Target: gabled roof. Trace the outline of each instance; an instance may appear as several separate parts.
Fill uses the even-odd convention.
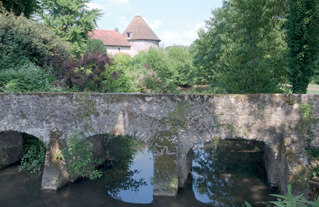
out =
[[[161,41],[148,25],[140,15],[138,15],[134,17],[134,18],[127,28],[126,29],[122,34],[122,36],[126,38],[128,40],[152,40]],[[128,39],[127,37],[127,33],[131,33],[131,35]]]
[[[88,37],[91,39],[99,39],[107,46],[125,46],[130,47],[131,45],[120,33],[112,30],[93,30],[93,32],[89,32]]]

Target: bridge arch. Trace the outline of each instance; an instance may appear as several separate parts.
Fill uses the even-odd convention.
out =
[[[295,180],[307,182],[309,178],[306,171],[308,170],[303,141],[307,134],[299,131],[297,126],[300,121],[300,104],[312,102],[314,116],[319,118],[319,95],[259,94],[253,95],[200,95],[152,94],[105,94],[83,93],[20,93],[10,94],[0,93],[0,131],[22,131],[42,139],[48,149],[42,188],[58,189],[56,181],[57,176],[61,184],[66,175],[63,167],[55,158],[55,153],[65,144],[65,140],[74,130],[83,131],[86,137],[98,134],[119,134],[137,137],[146,142],[151,143],[155,147],[154,154],[154,167],[170,166],[173,170],[169,172],[169,179],[165,184],[174,186],[173,194],[171,189],[159,192],[158,195],[175,195],[176,189],[173,184],[178,179],[178,183],[181,188],[185,179],[188,150],[197,143],[201,143],[211,140],[216,136],[222,139],[240,137],[250,140],[262,141],[269,145],[274,154],[272,163],[277,163],[274,168],[279,172],[279,185],[284,192],[287,186]],[[319,137],[319,131],[312,126],[315,138]],[[304,187],[302,191],[295,190],[295,194],[306,193]],[[319,140],[314,142],[314,146],[319,147]],[[248,136],[244,135],[247,129]]]

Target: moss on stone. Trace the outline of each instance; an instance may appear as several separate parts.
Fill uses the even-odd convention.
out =
[[[20,118],[23,119],[27,119],[27,117],[24,113],[24,112],[20,110]]]
[[[79,106],[78,107],[76,113],[81,119],[82,119],[92,116],[90,115],[96,116],[96,117],[100,115],[99,111],[96,108],[96,103],[91,93],[85,93],[83,94],[77,94],[74,99],[74,103]]]
[[[155,178],[156,182],[160,183],[163,182],[168,183],[172,180],[171,179],[176,177],[176,173],[177,168],[176,161],[176,156],[167,154],[165,154],[155,158],[154,170]]]
[[[189,110],[190,105],[188,101],[184,100],[184,101],[179,102],[176,107],[174,111],[169,113],[168,118],[170,124],[174,127],[182,127],[186,128],[187,127]]]
[[[302,187],[309,187],[309,180],[310,170],[308,166],[303,166],[300,159],[297,154],[297,153],[291,150],[287,150],[285,153],[287,166],[289,168],[295,168],[295,169],[291,171],[294,171],[294,174],[289,175],[288,180],[288,182],[295,186],[299,188]]]
[[[177,146],[177,142],[178,134],[173,130],[169,131],[157,131],[152,139],[149,139],[148,143],[151,150],[160,151],[164,149],[165,147],[170,152],[175,152],[176,154]],[[157,144],[155,148],[155,143]]]

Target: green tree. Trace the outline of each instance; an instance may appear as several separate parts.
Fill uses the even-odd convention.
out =
[[[70,47],[68,43],[61,40],[61,38],[56,35],[45,25],[36,21],[31,21],[23,16],[15,16],[14,13],[6,11],[4,8],[0,7],[0,71],[7,68],[15,68],[31,62],[39,66],[43,65],[47,58],[52,56],[56,53],[60,54],[63,58],[67,58],[70,50]]]
[[[168,52],[168,56],[171,63],[171,67],[177,72],[176,83],[181,86],[190,85],[193,83],[193,74],[194,70],[192,62],[192,57],[189,52],[190,51],[186,50],[184,46],[174,46],[176,45],[169,47]]]
[[[43,18],[46,24],[58,35],[64,40],[72,43],[72,53],[77,56],[83,53],[86,49],[86,44],[88,37],[88,32],[92,31],[97,27],[96,22],[98,18],[102,16],[101,10],[96,9],[88,10],[86,3],[90,3],[90,0],[44,0],[44,7],[47,12],[48,13],[44,13]]]
[[[151,47],[147,51],[143,51],[134,57],[135,64],[145,65],[148,69],[152,69],[156,74],[156,79],[163,81],[170,91],[174,91],[176,87],[177,83],[177,80],[178,72],[172,67],[171,62],[167,53],[168,52],[161,48],[157,48]]]
[[[6,10],[10,12],[11,11],[16,15],[18,16],[22,14],[23,13],[25,17],[29,19],[34,13],[38,12],[41,8],[41,2],[38,0],[1,0],[0,2]]]
[[[90,52],[88,53],[93,54],[94,52],[94,50],[99,50],[97,51],[101,54],[105,54],[107,53],[106,48],[106,47],[101,40],[97,39],[88,39],[87,44],[87,52]]]
[[[212,17],[206,23],[207,33],[203,30],[199,31],[199,39],[192,45],[190,50],[194,53],[194,65],[198,68],[199,74],[205,77],[196,79],[206,81],[214,87],[220,88],[223,92],[232,93],[267,93],[280,92],[280,83],[285,83],[286,79],[286,65],[283,58],[286,52],[286,45],[284,41],[284,31],[281,29],[285,19],[281,18],[284,13],[284,7],[281,1],[277,2],[273,0],[269,1],[263,0],[253,0],[249,1],[239,0],[224,1],[223,7],[212,11]]]
[[[318,31],[319,25],[318,0],[289,0],[289,14],[287,18],[287,41],[289,49],[288,57],[288,61],[290,70],[289,80],[292,85],[293,93],[299,93],[304,94],[307,92],[307,88],[315,71],[317,66],[316,62],[318,61],[319,34]]]

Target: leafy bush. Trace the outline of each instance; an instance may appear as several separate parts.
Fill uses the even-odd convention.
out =
[[[313,78],[313,83],[315,84],[319,84],[319,75],[314,75]]]
[[[90,52],[88,53],[93,54],[94,52],[94,50],[99,50],[97,51],[101,54],[107,54],[106,46],[103,43],[100,39],[88,39],[87,44],[87,52]]]
[[[171,63],[171,67],[177,72],[176,83],[177,85],[182,86],[188,86],[193,84],[195,79],[195,73],[194,68],[192,63],[192,59],[193,59],[189,52],[190,51],[185,50],[183,46],[173,46],[169,48],[168,52],[168,56]]]
[[[37,175],[41,174],[44,166],[46,152],[46,148],[43,142],[41,141],[37,138],[27,134],[23,134],[23,157],[21,161],[21,165],[19,167],[19,172],[22,171],[26,171],[31,174]]]
[[[170,93],[171,91],[167,84],[163,81],[162,81],[160,77],[159,78],[156,72],[155,72],[147,66],[145,64],[144,68],[145,67],[147,71],[147,75],[143,78],[142,86],[144,87],[144,91],[146,91],[148,88],[150,91],[150,93]]]
[[[177,81],[178,71],[174,70],[176,69],[172,67],[167,51],[161,48],[158,49],[153,47],[150,47],[148,51],[144,52],[140,52],[137,56],[134,57],[135,63],[136,64],[143,66],[144,65],[153,70],[156,74],[157,78],[161,78],[160,79],[170,90],[171,91],[175,91],[177,85]]]
[[[41,68],[29,62],[25,65],[19,68],[15,68],[3,70],[0,70],[0,92],[60,92],[64,89],[55,87],[52,83],[56,79],[52,73],[52,68],[48,67],[46,72]]]
[[[272,201],[265,203],[269,207],[273,206],[286,207],[298,207],[296,206],[305,207],[318,207],[319,205],[319,197],[318,195],[317,202],[308,201],[302,198],[302,195],[301,195],[294,197],[293,197],[292,193],[292,189],[290,184],[289,183],[287,196],[272,194],[271,195],[275,197],[277,197],[277,201]],[[252,207],[249,203],[245,201],[245,203],[246,207]]]
[[[77,60],[70,56],[67,60],[62,63],[61,69],[58,74],[58,81],[54,83],[56,86],[67,87],[80,91],[86,91],[105,92],[104,87],[102,82],[104,79],[104,73],[106,70],[106,64],[110,65],[113,63],[113,59],[109,58],[106,54],[102,55],[98,51],[94,51],[93,55],[87,52],[83,55],[83,59],[80,55]],[[60,68],[56,68],[57,72]],[[61,64],[57,64],[56,66],[57,67]]]
[[[130,93],[134,93],[141,92],[142,88],[141,84],[142,80],[146,73],[145,68],[135,63],[130,55],[119,54],[114,56],[114,61],[112,66],[108,66],[104,74],[104,79],[103,84],[105,87],[105,92],[113,92]]]
[[[34,63],[39,66],[41,66],[47,57],[52,56],[55,52],[66,58],[69,53],[70,49],[69,44],[63,41],[57,36],[46,26],[39,22],[35,21],[31,21],[23,16],[15,16],[12,12],[7,12],[4,8],[0,7],[0,70],[8,68],[15,68],[15,66],[19,66],[23,65],[27,62],[30,61]]]
[[[92,179],[100,178],[103,173],[95,169],[95,165],[101,163],[101,160],[93,160],[93,154],[92,150],[94,145],[88,141],[85,141],[85,137],[83,132],[79,132],[75,131],[71,136],[67,138],[67,148],[62,149],[61,153],[66,162],[66,167],[68,171],[70,177],[76,176],[78,175]]]

